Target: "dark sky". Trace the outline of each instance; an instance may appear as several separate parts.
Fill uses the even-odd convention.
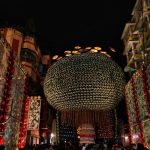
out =
[[[77,45],[86,46],[100,46],[104,49],[106,49],[110,46],[116,49],[117,53],[115,54],[117,57],[116,61],[118,62],[120,66],[124,66],[126,62],[125,63],[125,58],[122,57],[123,49],[123,44],[121,40],[121,36],[126,22],[130,21],[133,5],[134,7],[135,0],[101,0],[97,1],[91,0],[87,2],[82,0],[78,1],[70,0],[70,2],[66,2],[63,0],[44,1],[39,0],[35,1],[22,1],[24,0],[15,1],[1,0],[0,17],[0,21],[1,25],[7,22],[10,24],[12,24],[24,26],[29,17],[33,17],[36,27],[36,36],[42,53],[49,53],[53,55],[59,53],[57,54],[61,54],[63,50],[70,49]]]

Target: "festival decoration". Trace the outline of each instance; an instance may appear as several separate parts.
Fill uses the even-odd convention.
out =
[[[79,136],[80,134],[80,144],[95,144],[95,137],[96,139],[95,131],[94,127],[90,124],[82,124],[81,127],[80,132]]]
[[[56,134],[57,138],[56,136],[57,144],[61,143],[60,142],[60,135],[59,137],[60,133],[60,127],[59,118],[60,120],[59,116],[59,112],[57,110],[56,115]]]
[[[71,126],[69,126],[64,124],[59,126],[61,127],[59,128],[60,132],[59,134],[60,138],[60,142],[62,142],[67,141],[65,142],[69,141],[72,141],[73,143],[76,137],[76,135],[73,127]]]
[[[147,128],[149,126],[150,122],[147,117],[149,113],[150,110],[149,105],[149,70],[149,66],[145,67],[146,66],[142,66],[144,67],[136,71],[133,75],[131,79],[128,83],[126,87],[125,93],[126,97],[126,103],[129,114],[128,116],[131,134],[131,135],[133,138],[132,142],[138,142],[136,141],[140,140],[140,142],[146,145],[149,144],[150,135],[146,133],[150,132]],[[138,135],[138,138],[135,138],[135,135]]]
[[[96,47],[96,51],[87,49],[81,49],[76,48],[79,53],[75,51],[66,51],[65,54],[71,54],[69,57],[61,58],[51,66],[48,70],[46,77],[44,81],[44,91],[48,101],[50,105],[57,109],[60,113],[60,121],[59,119],[61,125],[66,124],[73,127],[77,127],[85,124],[91,124],[95,128],[99,129],[99,133],[99,138],[113,138],[114,134],[113,127],[114,127],[113,118],[114,113],[111,112],[121,100],[123,98],[124,86],[125,84],[124,75],[121,69],[111,58],[102,53],[97,52],[102,49]],[[60,132],[59,128],[57,127],[58,131]],[[102,129],[104,131],[100,131]]]
[[[130,104],[129,106],[130,102],[130,99],[132,103],[132,96],[130,95],[128,95],[128,91],[131,91],[127,89],[129,88],[127,87],[131,88],[130,87],[129,83],[128,83],[125,90],[125,99],[127,110],[128,121],[129,129],[129,139],[130,143],[131,143],[135,142],[133,140],[133,135],[132,137],[133,133],[132,127],[133,125],[133,118],[130,116],[132,116],[131,113]]]
[[[9,84],[7,76],[5,76],[8,69],[8,58],[10,50],[9,48],[7,51],[6,46],[6,41],[2,35],[0,33],[0,65],[1,63],[0,70],[0,145],[4,144],[4,140],[3,138],[5,127],[6,129],[4,118],[8,117],[6,116],[8,115],[4,113],[4,108],[5,110],[4,106],[6,102],[4,98],[4,93],[6,93],[8,89],[8,82]],[[6,81],[6,85],[5,83]]]
[[[21,114],[20,114],[22,107],[22,97],[23,93],[24,77],[25,73],[22,67],[19,63],[15,61],[14,52],[13,50],[2,35],[0,33],[0,50],[1,48],[0,55],[1,60],[0,73],[0,146],[1,144],[5,145],[6,149],[9,149],[16,148],[18,143],[18,136],[19,126]]]
[[[4,135],[7,126],[6,124],[9,119],[9,113],[11,109],[10,104],[11,104],[10,100],[11,92],[10,94],[12,82],[12,75],[14,71],[14,63],[13,50],[11,49],[7,50],[9,51],[8,56],[6,56],[7,59],[5,60],[7,64],[7,68],[5,74],[5,81],[3,86],[3,90],[1,91],[3,91],[1,99],[1,105],[0,103],[1,110],[0,108],[1,112],[0,119],[1,117],[0,122],[0,131],[4,134],[2,135],[0,137],[1,139],[0,140],[3,141],[4,141],[4,143],[1,144],[5,144],[4,138]],[[7,44],[6,43],[5,39],[3,44]],[[3,63],[2,65],[4,65]]]
[[[18,64],[15,64],[14,67],[14,71],[12,80],[10,96],[9,108],[9,114],[8,119],[6,124],[6,128],[4,136],[4,142],[5,146],[9,149],[12,148],[16,148],[18,144],[18,135],[20,122],[22,106],[23,98],[24,90],[23,92],[24,83],[24,79],[25,73],[20,68]]]
[[[125,82],[124,79],[124,75],[120,67],[110,58],[103,54],[99,53],[82,53],[84,54],[75,55],[68,57],[63,58],[58,61],[51,66],[48,70],[44,83],[44,91],[46,96],[49,103],[58,110],[83,110],[81,109],[88,110],[109,110],[114,108],[119,102],[123,96],[123,91]]]
[[[98,128],[98,139],[110,139],[114,137],[115,137],[115,129],[114,131],[115,127],[114,118],[115,117],[113,111],[106,111],[108,112],[103,112],[99,113],[99,116],[98,114],[97,119],[99,120],[94,122],[99,124],[97,126],[96,128]],[[94,123],[93,126],[95,126]]]
[[[28,130],[38,130],[39,128],[40,120],[40,116],[41,102],[41,97],[39,96],[33,96],[29,97],[29,105],[28,120]]]
[[[139,134],[141,144],[142,143],[146,142],[144,140],[143,130],[142,123],[140,116],[138,102],[136,93],[135,88],[134,82],[134,78],[132,76],[131,80],[131,83],[133,96],[135,111],[135,117],[137,122]]]
[[[24,148],[24,147],[26,143],[27,129],[28,121],[28,117],[29,101],[27,93],[28,95],[28,77],[27,75],[25,79],[24,92],[24,96],[22,106],[21,116],[20,125],[19,138],[18,143],[18,147],[20,148]]]
[[[115,138],[119,137],[118,136],[118,126],[117,128],[118,124],[118,121],[116,109],[114,109],[114,113],[115,125],[115,131],[114,135],[115,133]]]
[[[150,91],[149,93],[150,89],[150,79],[149,81],[150,75],[150,67],[145,68],[147,67],[143,67],[142,72],[141,70],[142,81],[143,87],[142,85],[143,89],[143,93],[145,93],[143,95],[146,101],[145,102],[147,105],[147,111],[149,111],[145,113],[148,113],[144,115],[147,115],[149,112],[150,114],[150,100],[149,102],[150,96]]]

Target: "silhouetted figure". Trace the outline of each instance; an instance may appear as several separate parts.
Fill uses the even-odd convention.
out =
[[[145,150],[144,145],[140,143],[138,143],[137,146],[137,150]]]
[[[0,150],[4,150],[5,148],[5,146],[4,145],[0,145]]]

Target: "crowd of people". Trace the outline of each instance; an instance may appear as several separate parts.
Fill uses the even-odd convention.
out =
[[[149,150],[148,148],[144,147],[144,145],[140,143],[134,144],[128,145],[130,146],[124,147],[121,143],[115,144],[117,143],[113,144],[108,144],[104,143],[96,144],[84,144],[80,145],[76,143],[67,142],[65,143],[61,143],[57,145],[45,144],[40,145],[26,146],[27,147],[23,150]]]
[[[57,145],[46,144],[34,145],[31,146],[27,145],[26,144],[25,148],[18,149],[21,150],[149,150],[148,148],[144,147],[144,145],[140,143],[134,144],[128,145],[130,146],[125,147],[120,143],[121,144],[117,144],[109,145],[105,143],[97,144],[84,144],[80,145],[76,144],[73,144],[69,142],[65,142],[67,143],[61,143]],[[4,150],[5,148],[6,147],[1,145],[0,148],[0,150]]]

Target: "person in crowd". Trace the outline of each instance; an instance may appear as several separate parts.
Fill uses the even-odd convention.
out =
[[[82,150],[86,150],[86,144],[83,144],[82,146]]]
[[[137,150],[145,150],[145,148],[143,144],[139,143],[137,145]]]
[[[5,148],[5,146],[4,145],[0,145],[0,150],[4,150]]]

